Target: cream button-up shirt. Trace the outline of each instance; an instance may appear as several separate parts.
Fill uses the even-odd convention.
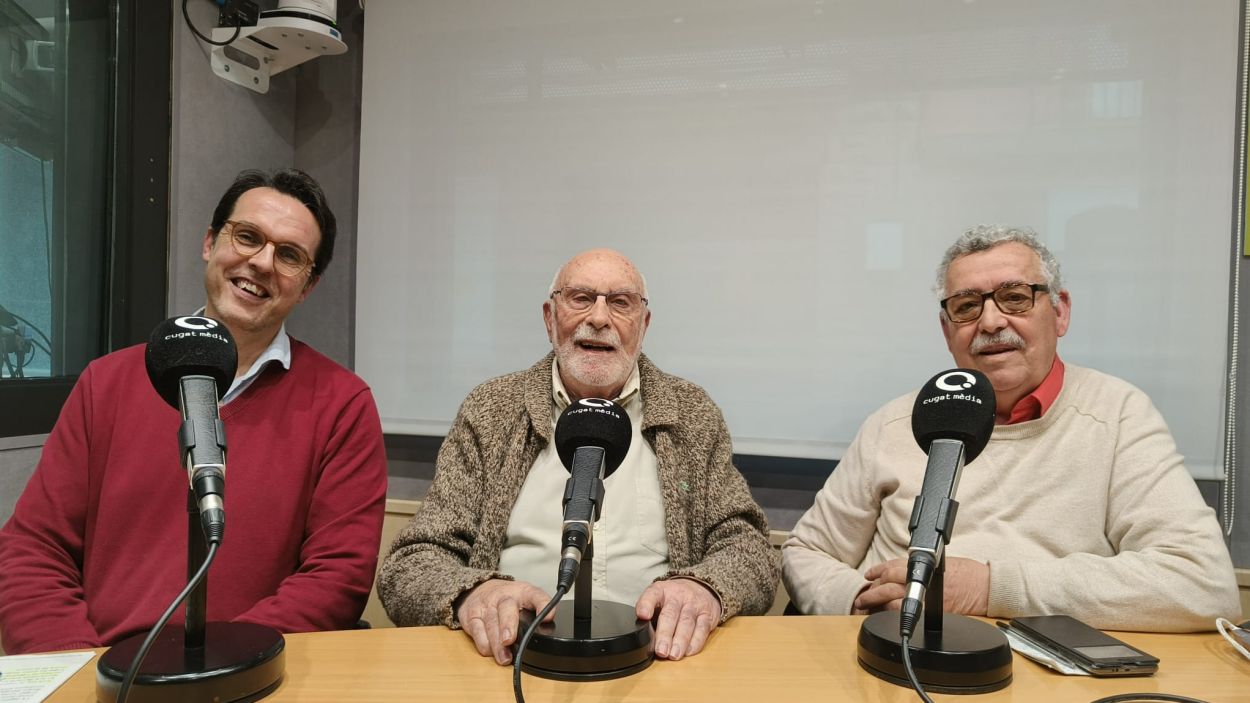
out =
[[[593,598],[633,605],[649,583],[668,572],[668,545],[656,454],[641,434],[643,402],[639,392],[639,372],[636,364],[616,402],[624,407],[631,421],[632,435],[629,451],[619,468],[605,479],[605,498],[592,533],[593,561]],[[540,453],[527,476],[511,514],[500,559],[499,571],[540,587],[549,594],[554,593],[559,563],[563,517],[562,498],[569,473],[561,462],[553,440]],[[571,400],[560,379],[557,361],[553,361],[551,418],[552,426]]]

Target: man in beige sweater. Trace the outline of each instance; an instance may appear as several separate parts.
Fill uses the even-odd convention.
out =
[[[963,471],[957,495],[960,508],[946,556],[944,607],[949,612],[996,617],[1065,613],[1104,629],[1175,631],[1212,629],[1215,617],[1237,617],[1239,602],[1231,561],[1213,511],[1204,503],[1162,418],[1142,391],[1119,379],[1060,361],[1055,348],[1069,326],[1071,298],[1062,285],[1058,263],[1031,231],[983,225],[968,231],[947,251],[938,271],[941,327],[957,366],[978,369],[990,379],[996,394],[996,426],[987,448]],[[783,579],[793,603],[805,614],[858,614],[898,608],[903,598],[910,512],[923,480],[927,458],[911,436],[912,393],[889,403],[869,418],[783,548]]]
[[[594,527],[593,597],[635,606],[638,618],[655,620],[655,654],[673,660],[698,653],[714,627],[737,613],[763,613],[773,602],[778,566],[768,541],[765,517],[733,465],[731,440],[720,412],[701,387],[658,370],[640,351],[650,317],[644,278],[622,254],[608,250],[592,250],[576,256],[558,271],[542,310],[553,352],[529,369],[488,381],[473,390],[463,404],[438,454],[435,480],[420,511],[395,540],[378,579],[379,597],[395,624],[462,627],[482,654],[506,665],[511,659],[509,647],[518,637],[518,609],[541,610],[555,588],[562,522],[561,497],[568,476],[552,442],[554,422],[564,408],[582,398],[616,399],[630,416],[633,437],[622,465],[605,480],[605,505]]]

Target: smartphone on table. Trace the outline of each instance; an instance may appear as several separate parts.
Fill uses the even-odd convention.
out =
[[[1057,654],[1094,676],[1141,676],[1153,674],[1158,670],[1159,659],[1129,645],[1066,614],[1012,618],[1010,622],[1012,629],[1041,648]]]

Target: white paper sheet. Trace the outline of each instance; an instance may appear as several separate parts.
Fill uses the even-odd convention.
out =
[[[96,655],[92,652],[70,652],[64,653],[6,656],[0,658],[0,703],[37,703],[42,701]]]

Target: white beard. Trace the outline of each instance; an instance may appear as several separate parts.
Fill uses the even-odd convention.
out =
[[[636,362],[621,346],[619,337],[612,330],[601,334],[595,334],[586,327],[579,327],[572,337],[553,347],[557,357],[561,374],[567,374],[580,384],[586,386],[610,388],[623,385],[631,373]],[[591,358],[591,353],[586,352],[577,346],[577,341],[593,341],[609,344],[616,350],[609,356]]]

